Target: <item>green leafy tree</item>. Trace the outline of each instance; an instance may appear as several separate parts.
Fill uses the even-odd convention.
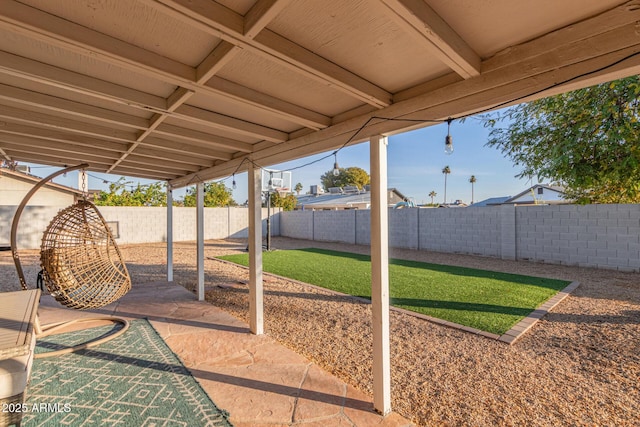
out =
[[[289,211],[294,210],[297,204],[297,199],[294,195],[290,193],[285,195],[281,195],[277,192],[271,193],[271,207],[281,207],[285,211]]]
[[[160,182],[147,185],[142,185],[138,184],[133,188],[132,182],[128,182],[122,177],[115,182],[109,185],[109,191],[101,191],[94,197],[94,203],[99,206],[166,206],[166,184]]]
[[[438,195],[437,194],[433,189],[428,195],[431,199],[431,203],[433,206],[434,202],[434,198]]]
[[[487,145],[498,148],[517,165],[523,169],[516,177],[530,177],[536,175],[564,185],[567,197],[575,200],[579,203],[640,203],[640,135],[639,112],[640,78],[635,76],[519,105],[498,116],[490,116],[486,122],[492,129]],[[510,120],[509,125],[503,129],[496,126],[503,120]]]
[[[447,198],[446,196],[447,192],[447,175],[451,173],[451,170],[449,166],[447,165],[442,169],[442,173],[443,173],[445,178],[444,185],[444,204],[446,204]]]
[[[236,206],[237,204],[232,197],[231,190],[223,182],[212,182],[208,183],[204,183],[204,207],[213,207]],[[196,207],[197,186],[188,188],[183,200],[183,205],[186,207]]]
[[[366,171],[358,167],[349,167],[347,168],[340,168],[338,176],[334,176],[333,169],[323,174],[320,179],[323,186],[326,191],[332,187],[357,186],[360,190],[366,185],[370,184],[370,176]]]
[[[295,186],[294,189],[299,196],[300,192],[301,191],[303,190],[303,186],[302,183],[298,182]]]
[[[471,204],[473,204],[474,200],[474,185],[477,181],[475,175],[471,175],[469,182],[471,183],[472,191]]]

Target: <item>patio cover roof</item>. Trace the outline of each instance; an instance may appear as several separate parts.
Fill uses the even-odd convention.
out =
[[[532,99],[637,73],[640,68],[639,2],[614,0],[293,0],[20,0],[0,1],[0,158],[59,166],[89,162],[89,170],[169,181],[175,187],[226,176],[247,169],[249,155],[257,165],[264,166],[338,148],[353,138],[352,143],[433,124],[427,120],[441,120]]]

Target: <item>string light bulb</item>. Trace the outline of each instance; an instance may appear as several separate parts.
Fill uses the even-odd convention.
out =
[[[454,149],[451,135],[450,134],[450,127],[451,123],[453,120],[452,118],[448,118],[447,121],[448,128],[447,133],[447,135],[445,139],[445,154],[450,155],[453,153]]]
[[[232,183],[232,188],[233,190],[237,189],[237,185],[235,179],[235,174],[233,174]]]
[[[333,176],[337,177],[338,176],[340,175],[340,171],[339,166],[337,160],[337,152],[335,152],[334,155],[334,161]]]

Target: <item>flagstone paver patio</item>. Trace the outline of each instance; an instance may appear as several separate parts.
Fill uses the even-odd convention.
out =
[[[410,426],[410,422],[394,412],[384,417],[374,412],[371,397],[326,372],[305,358],[279,344],[268,335],[252,336],[246,324],[208,303],[197,301],[192,293],[180,286],[164,282],[156,282],[136,286],[118,302],[98,310],[76,311],[63,308],[49,296],[42,297],[39,313],[42,324],[98,315],[113,315],[131,319],[146,317],[194,376],[217,405],[230,413],[230,419],[235,426],[286,426],[290,425],[355,426]]]

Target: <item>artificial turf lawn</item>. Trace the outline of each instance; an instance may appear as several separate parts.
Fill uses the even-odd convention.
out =
[[[503,334],[537,307],[569,284],[566,281],[419,262],[395,259],[390,259],[389,274],[391,305],[496,334]],[[264,271],[355,296],[371,298],[371,273],[370,256],[318,249],[302,249],[298,250],[282,250],[263,253],[263,267]],[[248,254],[225,255],[218,258],[248,266]]]

